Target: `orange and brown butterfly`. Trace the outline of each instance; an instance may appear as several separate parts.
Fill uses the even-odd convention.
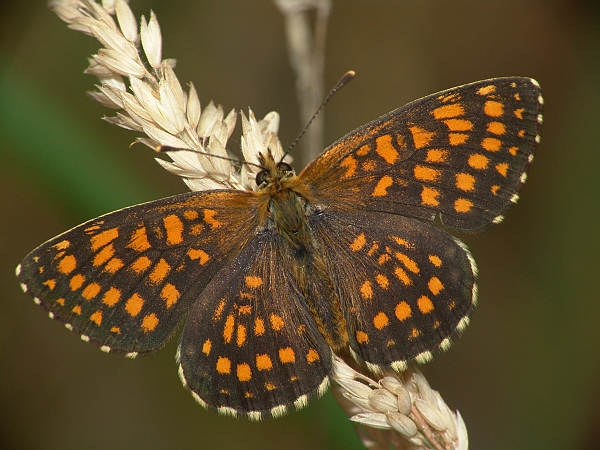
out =
[[[188,193],[119,210],[84,223],[52,239],[31,252],[16,270],[23,289],[65,326],[104,351],[134,356],[153,352],[165,344],[184,321],[177,357],[181,379],[199,403],[222,413],[252,419],[278,416],[290,409],[304,407],[309,398],[322,394],[327,388],[333,353],[347,350],[374,373],[390,367],[401,372],[411,362],[427,362],[435,351],[448,349],[452,338],[465,328],[476,302],[476,264],[464,244],[432,223],[436,215],[447,228],[476,233],[502,221],[508,208],[515,203],[540,136],[542,101],[539,84],[531,78],[513,77],[491,79],[460,86],[419,99],[355,130],[332,145],[296,176],[288,164],[275,160],[269,152],[260,156],[262,170],[256,177],[257,191],[221,190]]]

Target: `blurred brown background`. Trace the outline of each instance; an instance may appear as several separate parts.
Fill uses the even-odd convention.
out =
[[[356,127],[418,97],[459,84],[496,76],[519,75],[536,77],[542,85],[546,105],[541,143],[520,201],[502,225],[480,236],[464,236],[480,267],[480,304],[468,329],[452,349],[422,368],[434,388],[440,391],[451,408],[459,409],[467,423],[472,449],[600,449],[600,9],[593,1],[391,1],[334,1],[327,42],[326,87],[332,86],[343,72],[353,68],[359,75],[325,109],[327,144]],[[0,447],[9,449],[211,449],[215,448],[300,449],[362,448],[330,395],[303,411],[258,424],[224,418],[203,410],[179,384],[174,359],[176,340],[154,356],[133,361],[102,353],[53,321],[20,290],[13,271],[20,259],[41,242],[83,221],[113,209],[187,191],[182,182],[159,167],[144,146],[129,147],[136,134],[109,125],[98,118],[110,112],[85,96],[96,80],[83,74],[87,56],[99,47],[93,39],[70,30],[40,1],[3,1],[0,16]],[[229,109],[251,107],[259,117],[274,109],[282,116],[280,136],[285,148],[300,131],[293,77],[287,58],[282,17],[270,1],[130,0],[136,16],[156,11],[163,32],[164,56],[178,59],[177,73],[183,84],[192,79],[204,105],[212,98]]]

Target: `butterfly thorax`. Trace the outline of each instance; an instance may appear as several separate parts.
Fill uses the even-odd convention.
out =
[[[262,155],[260,159],[265,169],[257,175],[257,183],[259,187],[259,218],[261,225],[268,227],[274,227],[280,235],[296,250],[305,251],[310,248],[310,242],[309,228],[307,220],[307,213],[308,203],[304,193],[306,191],[289,165],[283,162],[276,163],[269,153],[266,157]]]

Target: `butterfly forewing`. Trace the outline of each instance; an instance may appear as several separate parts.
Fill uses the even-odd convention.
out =
[[[309,397],[321,394],[328,385],[327,375],[331,364],[331,350],[319,332],[296,282],[291,276],[290,261],[283,258],[282,238],[273,229],[261,231],[239,256],[226,265],[205,290],[191,309],[182,333],[179,351],[180,372],[185,384],[192,390],[200,403],[226,414],[257,419],[279,416],[292,406],[299,409],[305,405]]]
[[[22,285],[51,315],[82,336],[83,340],[90,340],[109,352],[140,353],[153,351],[165,343],[189,308],[216,272],[243,247],[256,226],[256,218],[251,205],[256,198],[250,193],[220,191],[204,193],[189,193],[123,209],[97,218],[72,229],[41,245],[25,258],[17,270]]]
[[[364,214],[360,212],[329,208],[326,212],[314,217],[311,223],[323,252],[337,295],[341,299],[346,317],[351,349],[374,370],[380,370],[390,366],[404,370],[408,361],[416,359],[422,362],[430,358],[432,351],[450,346],[450,337],[465,327],[476,300],[476,267],[468,251],[461,243],[447,233],[431,225],[407,217],[378,213]]]
[[[430,220],[438,213],[446,226],[465,231],[478,232],[502,220],[504,213],[518,198],[516,194],[525,180],[527,170],[538,142],[541,123],[542,100],[538,83],[529,78],[514,77],[487,80],[461,86],[428,96],[404,106],[354,131],[330,147],[299,175],[312,189],[312,195],[324,204],[348,203],[361,210],[386,212]]]

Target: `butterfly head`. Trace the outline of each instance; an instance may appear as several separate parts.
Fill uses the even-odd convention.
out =
[[[263,169],[257,173],[255,180],[257,185],[261,190],[271,186],[274,186],[276,190],[280,190],[282,187],[282,182],[285,186],[285,181],[289,180],[295,176],[293,169],[289,164],[283,161],[276,162],[270,150],[269,150],[266,156],[261,153],[258,158]]]

